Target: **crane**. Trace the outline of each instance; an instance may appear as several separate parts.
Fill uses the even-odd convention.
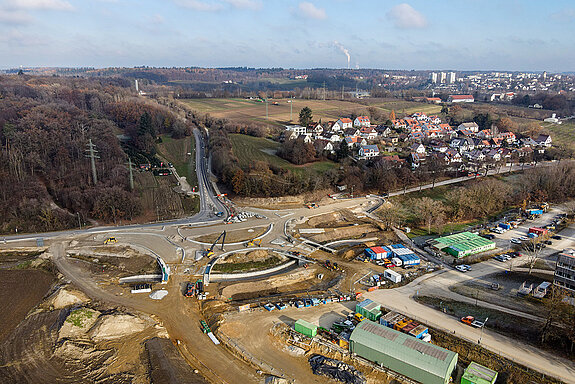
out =
[[[217,243],[219,242],[220,238],[222,238],[222,242],[221,249],[223,252],[224,250],[226,231],[223,231],[214,242],[208,250],[207,248],[204,252],[204,257],[208,257],[214,254],[213,250]]]

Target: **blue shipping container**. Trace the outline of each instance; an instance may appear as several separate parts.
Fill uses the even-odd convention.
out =
[[[507,230],[511,229],[511,225],[509,224],[503,223],[499,223],[499,227],[504,229]]]

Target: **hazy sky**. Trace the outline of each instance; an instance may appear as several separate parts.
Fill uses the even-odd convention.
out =
[[[317,67],[346,68],[348,63],[344,50],[350,53],[350,67],[393,69],[520,70],[575,71],[575,0],[411,0],[407,2],[380,0],[34,0],[0,0],[0,68],[21,66],[210,66],[233,66],[303,68]]]

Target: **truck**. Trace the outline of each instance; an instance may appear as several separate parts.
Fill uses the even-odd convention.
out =
[[[509,230],[511,229],[511,225],[508,223],[499,223],[498,226],[503,229],[505,230]]]

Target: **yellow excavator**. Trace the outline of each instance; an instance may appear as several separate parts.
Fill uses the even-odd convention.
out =
[[[203,254],[204,257],[209,257],[215,254],[213,253],[214,248],[221,238],[222,238],[222,241],[221,250],[224,251],[224,247],[225,241],[226,231],[223,231],[214,242],[209,249],[206,249]]]
[[[261,247],[261,244],[262,240],[260,239],[253,239],[244,243],[244,246],[247,247]]]
[[[117,243],[118,240],[114,237],[108,237],[104,242],[104,244],[113,244]]]

